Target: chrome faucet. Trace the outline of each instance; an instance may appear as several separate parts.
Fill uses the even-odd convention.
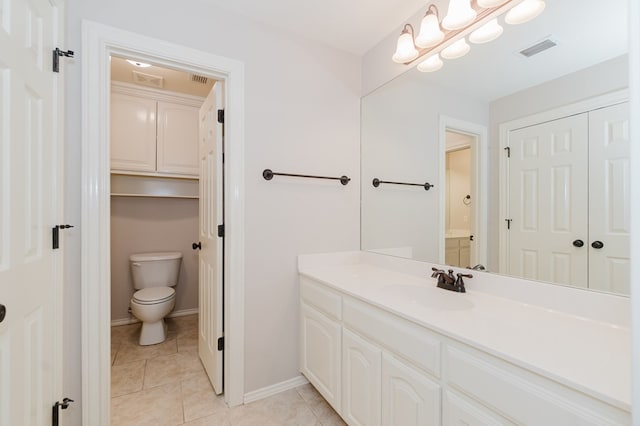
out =
[[[446,272],[443,270],[432,267],[432,278],[437,278],[437,287],[452,291],[463,293],[466,292],[464,284],[463,278],[471,278],[474,277],[470,274],[466,274],[458,273],[454,276],[453,269],[450,269]]]

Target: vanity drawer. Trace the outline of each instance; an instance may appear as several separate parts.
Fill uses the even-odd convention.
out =
[[[408,360],[425,371],[436,377],[440,377],[440,342],[437,337],[422,327],[392,314],[346,296],[343,302],[343,322],[345,326],[363,335],[394,353]]]
[[[338,320],[342,319],[342,311],[341,307],[342,297],[339,293],[333,291],[322,284],[303,276],[300,276],[300,296],[302,300],[329,316]]]
[[[446,345],[443,352],[443,377],[446,384],[472,397],[518,424],[545,425],[621,425],[630,424],[630,415],[626,412],[568,388],[560,384],[488,355],[467,347],[454,347]]]

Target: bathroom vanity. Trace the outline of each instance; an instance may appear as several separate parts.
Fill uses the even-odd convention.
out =
[[[299,256],[300,290],[300,370],[349,425],[480,425],[508,424],[551,425],[623,425],[631,423],[631,346],[629,299],[620,296],[584,291],[473,271],[474,278],[465,280],[467,292],[462,294],[436,288],[436,280],[431,277],[431,268],[438,265],[364,252],[348,252],[331,254]]]

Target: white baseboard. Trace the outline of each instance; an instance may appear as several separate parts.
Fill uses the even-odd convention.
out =
[[[293,378],[279,383],[246,393],[244,396],[244,404],[246,404],[269,397],[274,395],[297,387],[309,383],[307,379],[302,375]]]
[[[132,315],[128,318],[118,319],[110,321],[112,327],[132,324],[141,322],[136,318]],[[190,309],[185,309],[171,312],[167,317],[168,318],[178,317],[191,315],[198,314],[198,308],[192,308]]]

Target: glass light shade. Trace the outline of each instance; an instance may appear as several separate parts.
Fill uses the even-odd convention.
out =
[[[433,46],[441,42],[444,38],[444,34],[440,28],[438,17],[433,13],[427,13],[421,22],[420,30],[415,42],[416,45],[421,48],[425,48]]]
[[[478,29],[471,33],[469,37],[469,41],[476,44],[486,43],[496,39],[503,33],[503,27],[499,25],[497,19],[493,19]]]
[[[483,8],[491,8],[496,7],[506,2],[508,0],[477,0],[478,7],[479,6]]]
[[[415,48],[412,35],[407,31],[403,31],[399,38],[398,38],[396,51],[392,57],[392,60],[397,63],[405,63],[414,60],[418,56],[418,52]]]
[[[437,53],[430,56],[424,61],[420,63],[417,67],[418,70],[422,72],[433,72],[438,70],[443,67],[443,62]]]
[[[463,28],[475,20],[477,13],[470,7],[470,0],[450,0],[449,5],[448,12],[442,23],[443,27],[450,30],[455,30]]]
[[[441,51],[441,56],[446,59],[454,59],[459,58],[467,54],[470,50],[470,46],[465,42],[467,41],[463,38]]]
[[[505,22],[512,25],[522,24],[531,20],[538,16],[545,9],[545,2],[542,0],[526,0],[524,1],[508,11],[505,17]]]

